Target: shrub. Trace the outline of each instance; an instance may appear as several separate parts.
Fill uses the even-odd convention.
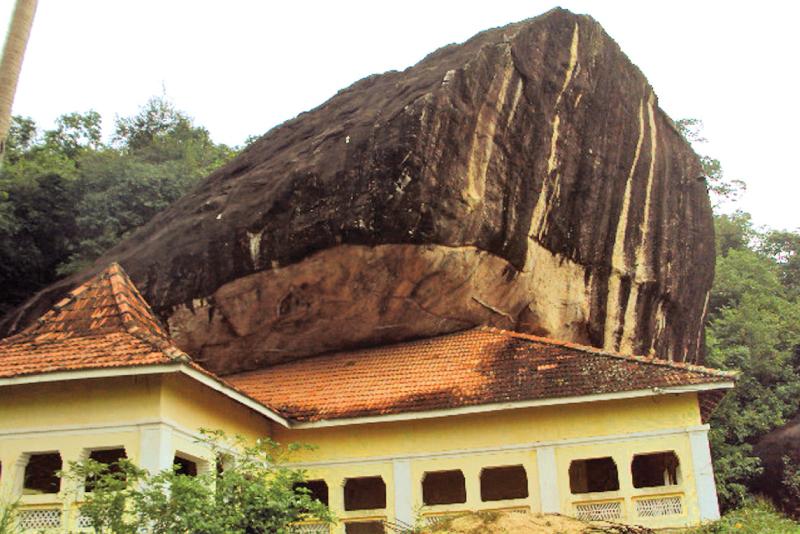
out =
[[[91,480],[92,492],[86,494],[81,511],[89,520],[96,534],[138,534],[144,525],[151,534],[186,532],[198,534],[282,534],[290,532],[291,523],[310,517],[327,522],[333,521],[327,506],[312,498],[307,490],[294,487],[305,479],[304,471],[286,467],[286,457],[299,448],[296,444],[283,448],[270,439],[258,440],[255,445],[247,445],[242,438],[227,439],[223,432],[204,432],[203,441],[218,459],[232,453],[233,460],[221,473],[214,469],[192,476],[178,473],[177,467],[153,475],[124,458],[111,464],[104,464],[89,459],[79,462],[72,462],[65,476],[76,490]]]
[[[800,524],[799,524],[780,514],[770,502],[760,499],[752,499],[740,508],[734,510],[725,515],[719,521],[685,532],[687,534],[800,534]]]

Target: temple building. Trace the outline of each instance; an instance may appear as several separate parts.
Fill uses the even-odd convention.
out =
[[[0,341],[0,495],[20,501],[20,527],[29,532],[88,531],[88,522],[79,512],[82,494],[66,491],[55,472],[75,460],[90,458],[110,462],[125,456],[153,473],[176,464],[188,475],[215,468],[211,452],[197,442],[200,428],[219,429],[251,439],[266,435],[282,443],[297,442],[316,446],[295,459],[311,475],[307,486],[340,520],[334,525],[300,524],[298,532],[350,534],[384,532],[385,525],[411,525],[421,516],[427,522],[468,510],[530,511],[633,523],[658,528],[694,525],[719,517],[707,432],[707,416],[735,380],[728,372],[645,357],[633,357],[519,333],[482,327],[433,338],[302,359],[260,370],[220,377],[207,371],[174,344],[124,271],[116,263],[75,290],[23,332]]]

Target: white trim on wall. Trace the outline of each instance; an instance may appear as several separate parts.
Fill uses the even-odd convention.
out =
[[[102,378],[126,376],[136,376],[177,372],[184,364],[166,364],[164,365],[153,365],[129,367],[123,367],[105,368],[85,370],[63,371],[28,375],[6,378],[0,378],[0,387],[27,384],[79,380],[83,379]]]
[[[192,430],[179,424],[170,418],[154,418],[127,422],[122,424],[77,425],[46,427],[34,427],[12,430],[0,430],[0,438],[6,439],[26,439],[40,437],[45,434],[49,436],[62,435],[85,435],[115,433],[138,432],[145,428],[160,425],[168,427],[176,434],[190,441],[195,441],[203,437],[198,430]]]

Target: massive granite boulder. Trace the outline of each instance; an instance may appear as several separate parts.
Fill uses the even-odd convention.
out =
[[[800,465],[800,412],[785,424],[760,437],[754,445],[753,452],[760,458],[763,469],[762,473],[755,481],[752,488],[755,492],[769,496],[777,503],[781,503],[785,497],[786,487],[783,483],[787,468],[785,460],[788,459],[793,469]],[[796,515],[800,514],[800,510],[786,510]]]
[[[94,268],[45,290],[3,321],[7,333],[34,319],[68,289],[114,260],[120,262],[167,325],[180,346],[214,371],[226,373],[329,350],[439,334],[483,323],[621,351],[694,361],[701,351],[705,308],[713,275],[713,227],[708,197],[699,160],[663,111],[646,79],[595,20],[558,9],[533,19],[480,33],[463,44],[443,47],[404,72],[391,72],[362,79],[317,108],[270,130],[240,155],[99,260]]]

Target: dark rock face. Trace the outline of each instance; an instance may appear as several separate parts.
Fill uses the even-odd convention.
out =
[[[784,425],[775,429],[759,439],[754,446],[754,452],[761,460],[764,470],[761,476],[756,480],[753,488],[755,492],[769,496],[776,502],[781,502],[786,487],[781,483],[785,474],[785,467],[784,458],[788,457],[795,466],[800,465],[800,413]],[[796,514],[800,511],[796,510],[788,511]]]
[[[342,91],[320,107],[272,129],[238,157],[98,261],[95,270],[118,260],[168,325],[179,346],[213,370],[225,373],[328,350],[444,333],[483,323],[624,351],[694,361],[701,350],[703,317],[713,276],[713,229],[709,202],[698,159],[662,110],[645,78],[593,19],[556,9],[532,20],[481,33],[463,44],[444,47],[407,70],[368,77]],[[49,288],[3,321],[5,333],[31,321],[67,289],[92,274],[86,272]]]

